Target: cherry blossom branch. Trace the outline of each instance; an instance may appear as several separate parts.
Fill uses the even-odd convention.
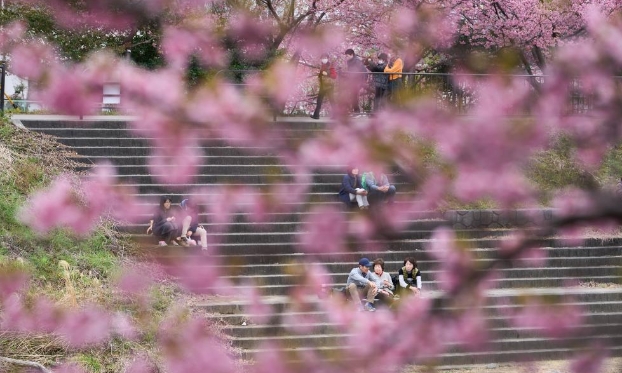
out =
[[[49,370],[39,363],[25,360],[14,359],[0,356],[0,362],[4,362],[20,366],[38,369],[44,373],[51,373],[53,372]]]

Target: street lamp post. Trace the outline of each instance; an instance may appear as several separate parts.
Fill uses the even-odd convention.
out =
[[[6,66],[6,62],[2,61],[0,65],[1,72],[0,81],[0,110],[2,114],[3,116],[4,114],[5,102],[5,86]]]

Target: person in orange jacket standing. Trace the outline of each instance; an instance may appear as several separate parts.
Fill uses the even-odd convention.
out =
[[[390,57],[390,63],[385,67],[384,72],[389,74],[388,96],[390,100],[394,101],[396,99],[396,95],[400,88],[401,88],[402,74],[404,64],[402,59],[398,57]]]

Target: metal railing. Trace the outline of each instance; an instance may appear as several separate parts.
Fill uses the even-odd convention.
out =
[[[464,113],[477,102],[477,85],[493,76],[488,74],[467,74],[421,73],[402,72],[398,82],[400,87],[397,99],[404,98],[416,98],[422,96],[434,98],[440,107]],[[359,93],[360,105],[364,110],[372,110],[374,98],[374,77],[380,75],[386,76],[397,74],[364,72],[355,73],[339,71],[336,81],[337,90],[342,81],[350,81],[352,77],[360,76],[361,88]],[[590,111],[594,106],[594,98],[583,93],[581,82],[577,80],[572,82],[566,98],[567,112],[572,113],[584,113]],[[246,89],[253,83],[249,78],[256,74],[261,74],[263,70],[219,70],[214,76],[224,80],[241,89]],[[28,113],[48,110],[41,102],[30,100],[5,100],[4,110]],[[289,106],[298,107],[305,104],[309,108],[314,105],[317,94],[317,76],[314,74],[307,77],[309,90],[300,94],[301,102],[291,102]],[[519,75],[506,75],[511,79],[522,81],[525,86],[536,94],[544,87],[547,76]],[[112,113],[117,111],[118,104],[95,104],[100,107],[102,113]],[[622,76],[613,76],[617,86],[622,87]]]
[[[336,86],[338,87],[341,81],[360,75],[362,83],[360,94],[360,103],[362,108],[371,110],[374,99],[374,76],[379,75],[387,76],[392,75],[402,75],[399,79],[399,96],[414,98],[421,96],[434,97],[438,106],[456,111],[464,114],[477,100],[476,94],[479,83],[498,75],[486,74],[463,74],[408,72],[403,72],[399,74],[364,72],[350,72],[338,71]],[[593,108],[593,97],[582,93],[580,81],[573,81],[568,89],[569,95],[566,100],[568,113],[585,113]],[[259,70],[219,70],[216,75],[243,89],[249,85],[248,77],[263,72]],[[532,90],[534,94],[538,94],[544,86],[547,76],[543,75],[512,74],[506,76],[511,79],[522,81],[525,86]],[[305,96],[309,105],[314,104],[315,97],[317,97],[317,88],[300,96]],[[310,75],[307,79],[311,80],[309,86],[313,86],[317,79],[317,75]],[[618,86],[622,81],[622,77],[612,76]]]

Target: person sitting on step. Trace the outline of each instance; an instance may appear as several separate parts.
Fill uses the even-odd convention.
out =
[[[207,233],[204,227],[199,224],[197,207],[188,199],[184,199],[180,204],[181,209],[184,215],[182,226],[182,232],[183,236],[182,239],[192,246],[200,245],[203,250],[207,250]]]
[[[162,196],[158,207],[154,214],[153,218],[150,220],[150,224],[147,230],[147,234],[153,234],[158,240],[158,244],[161,246],[166,246],[170,244],[178,246],[177,240],[179,231],[179,228],[172,208],[171,207],[172,203],[170,198],[166,196]]]
[[[377,287],[376,283],[373,279],[370,271],[371,263],[368,258],[363,258],[359,261],[359,265],[351,270],[348,276],[346,284],[346,288],[354,302],[356,303],[360,302],[361,297],[366,297],[366,303],[359,309],[372,312],[376,310],[373,305],[377,291]]]
[[[347,175],[344,175],[339,193],[339,198],[349,209],[355,200],[360,209],[367,209],[369,205],[367,198],[368,192],[362,187],[359,175],[359,169],[355,167],[349,167]]]
[[[407,294],[412,293],[416,295],[420,295],[422,286],[421,276],[421,272],[417,267],[417,261],[412,257],[406,257],[403,263],[403,267],[399,269],[397,281],[399,288],[401,294]]]
[[[380,258],[373,261],[373,270],[372,277],[376,283],[377,287],[377,297],[379,301],[390,306],[393,304],[394,293],[395,287],[392,281],[391,277],[389,273],[384,271],[384,260]]]
[[[364,189],[368,191],[368,198],[373,204],[375,201],[384,202],[392,202],[396,192],[396,187],[389,183],[387,176],[383,173],[380,173],[377,179],[373,171],[363,173],[361,177],[361,184]]]

